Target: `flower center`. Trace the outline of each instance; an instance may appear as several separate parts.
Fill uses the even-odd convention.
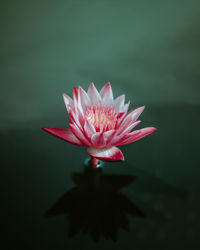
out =
[[[117,121],[117,114],[114,109],[113,107],[108,107],[97,105],[96,106],[92,105],[93,106],[88,107],[86,111],[86,119],[90,121],[93,125],[95,128],[97,132],[102,132],[114,129]]]

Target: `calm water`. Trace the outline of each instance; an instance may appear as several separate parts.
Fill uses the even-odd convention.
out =
[[[103,169],[94,170],[83,165],[88,156],[84,147],[73,146],[58,139],[42,131],[37,124],[26,125],[29,127],[6,130],[1,134],[1,150],[2,154],[1,179],[3,212],[2,221],[7,246],[19,246],[30,249],[89,249],[109,248],[114,249],[131,249],[135,247],[142,249],[151,244],[161,246],[165,249],[169,249],[169,241],[173,240],[173,244],[187,249],[189,243],[198,241],[199,213],[199,170],[195,160],[197,161],[195,150],[195,127],[182,138],[182,132],[177,129],[182,128],[181,124],[189,126],[188,115],[193,114],[193,122],[195,119],[197,110],[191,110],[190,108],[176,109],[171,113],[170,108],[153,108],[152,117],[160,122],[158,132],[136,143],[121,147],[127,159],[122,163],[105,163]],[[175,113],[179,115],[179,119],[172,124],[165,123],[166,118],[171,121],[175,119]]]

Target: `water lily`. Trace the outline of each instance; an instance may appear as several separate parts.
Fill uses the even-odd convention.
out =
[[[92,158],[92,164],[95,168],[98,164],[98,160],[109,161],[120,161],[125,159],[121,151],[117,146],[128,144],[139,140],[157,130],[153,127],[147,127],[132,131],[141,121],[137,120],[146,106],[139,107],[128,112],[130,102],[125,104],[125,95],[122,95],[114,99],[112,89],[110,83],[107,83],[99,93],[92,82],[86,93],[80,86],[78,88],[74,87],[73,90],[73,99],[63,93],[63,97],[70,119],[71,123],[69,124],[69,128],[61,128],[43,127],[44,130],[70,143],[82,146],[88,146],[87,151]]]

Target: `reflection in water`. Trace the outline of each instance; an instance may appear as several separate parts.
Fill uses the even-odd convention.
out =
[[[90,233],[94,241],[98,241],[101,237],[110,238],[116,242],[118,235],[118,229],[121,228],[128,232],[130,231],[130,223],[128,218],[128,214],[138,217],[144,217],[143,212],[137,207],[120,192],[121,189],[127,186],[137,178],[133,176],[105,175],[101,174],[102,170],[101,168],[95,169],[87,166],[83,174],[74,173],[72,176],[76,186],[67,192],[58,200],[55,203],[45,214],[45,216],[53,216],[61,214],[66,214],[69,222],[69,237],[72,237],[81,231],[83,234]]]

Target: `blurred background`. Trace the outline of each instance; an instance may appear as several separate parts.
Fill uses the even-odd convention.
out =
[[[199,122],[200,100],[199,96],[200,16],[200,2],[196,0],[187,1],[125,0],[108,1],[88,0],[65,0],[61,1],[33,0],[6,1],[0,0],[0,108],[1,116],[0,123],[1,151],[0,184],[2,195],[2,219],[5,243],[3,250],[19,246],[23,249],[87,249],[137,249],[156,248],[171,249],[171,244],[182,249],[195,249],[200,230],[199,199],[200,188],[199,152]],[[89,228],[85,235],[81,234],[78,225],[72,238],[67,234],[74,221],[65,218],[73,209],[61,209],[65,215],[47,217],[43,216],[57,200],[79,184],[73,176],[74,172],[84,180],[85,173],[84,162],[87,157],[85,148],[74,146],[52,137],[41,130],[41,126],[67,127],[68,119],[62,97],[63,92],[71,95],[73,86],[81,85],[86,90],[92,80],[99,91],[106,82],[111,82],[115,98],[124,92],[127,101],[131,100],[131,108],[146,104],[146,109],[141,116],[142,122],[141,127],[152,126],[158,128],[157,132],[138,142],[122,147],[126,160],[122,163],[104,164],[103,173],[110,182],[111,175],[116,175],[124,181],[123,176],[137,176],[119,187],[121,193],[141,210],[144,218],[138,218],[130,208],[126,219],[129,223],[130,229],[124,230],[119,225],[109,230],[109,239],[105,239],[106,231],[100,230],[98,243],[95,237],[91,237]],[[110,236],[115,228],[119,226],[117,238]],[[69,204],[68,197],[64,203]],[[118,205],[123,203],[121,198]],[[116,212],[118,217],[121,211]]]

